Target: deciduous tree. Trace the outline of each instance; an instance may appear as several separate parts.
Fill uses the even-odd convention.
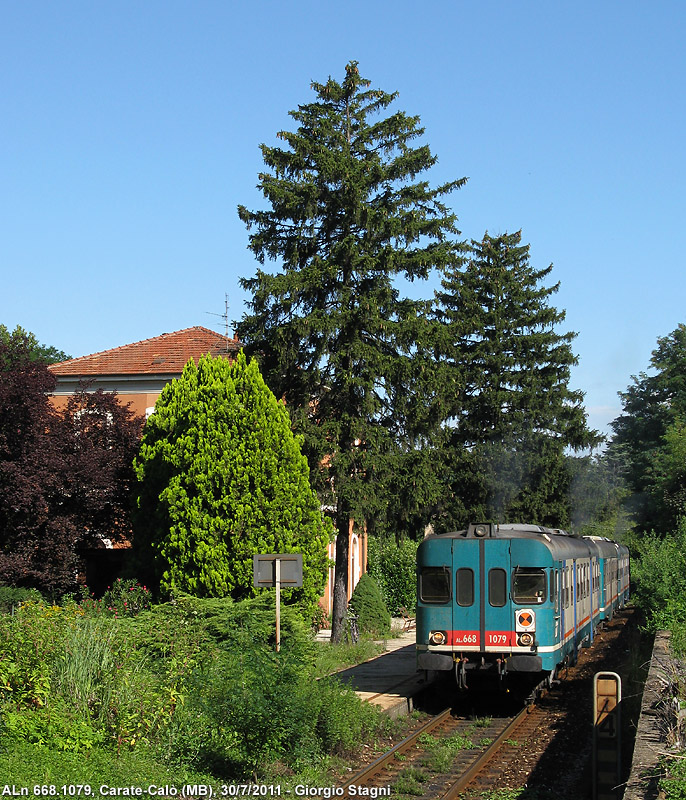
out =
[[[684,443],[686,424],[686,325],[681,324],[667,336],[659,338],[650,362],[651,373],[642,372],[632,378],[632,383],[620,396],[624,412],[612,422],[614,435],[608,449],[612,452],[621,453],[626,465],[625,476],[631,493],[630,504],[638,529],[645,531],[654,529],[663,533],[673,530],[679,517],[686,511],[684,472],[678,465],[686,449]]]
[[[54,597],[75,588],[79,549],[100,537],[115,539],[129,532],[129,490],[133,475],[132,460],[139,441],[141,421],[110,394],[79,392],[60,413],[52,408],[48,395],[54,388],[55,380],[42,360],[36,359],[32,340],[27,337],[15,337],[11,342],[0,342],[0,581],[9,585],[35,587]]]
[[[35,334],[24,330],[21,326],[17,326],[11,333],[5,325],[0,324],[0,341],[10,347],[10,351],[14,347],[27,348],[29,357],[33,360],[37,360],[47,364],[68,360],[70,356],[54,347],[40,344]]]

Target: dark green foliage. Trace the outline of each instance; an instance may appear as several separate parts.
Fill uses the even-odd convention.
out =
[[[567,456],[567,463],[571,476],[571,484],[569,495],[571,510],[571,531],[585,535],[598,535],[621,541],[624,533],[628,530],[628,523],[622,504],[626,491],[619,465],[614,462],[606,451],[598,455],[577,457]]]
[[[269,208],[253,212],[240,205],[238,214],[251,230],[250,248],[261,263],[276,262],[280,271],[273,274],[258,269],[256,276],[240,283],[252,296],[249,313],[236,327],[249,352],[259,354],[265,379],[278,397],[284,397],[297,431],[304,435],[306,452],[317,488],[335,508],[338,530],[348,531],[349,520],[383,519],[395,503],[410,518],[425,499],[435,500],[436,486],[426,445],[438,424],[438,400],[425,302],[402,297],[394,278],[423,279],[459,258],[461,245],[455,241],[456,219],[441,200],[465,182],[459,179],[434,188],[418,177],[437,162],[427,146],[412,144],[424,133],[417,118],[399,111],[383,116],[397,96],[372,88],[351,61],[342,84],[331,78],[324,84],[312,83],[317,99],[289,113],[299,128],[277,134],[286,147],[261,146],[267,171],[259,175],[259,185]],[[345,606],[348,537],[338,538],[332,627],[334,639],[339,638]],[[398,468],[408,459],[428,465],[421,473],[428,481],[420,494],[396,483],[403,477],[411,478],[411,470]]]
[[[159,648],[165,649],[164,636],[158,636],[159,627],[169,623],[169,635],[173,636],[174,627],[193,628],[228,650],[240,650],[247,646],[256,646],[274,650],[275,638],[275,597],[273,592],[237,602],[228,597],[222,598],[199,598],[179,593],[172,602],[154,606],[147,615],[143,615],[139,624],[140,629],[154,631],[154,638],[143,646],[152,654],[159,653]],[[295,607],[282,606],[280,624],[282,646],[292,652],[298,651],[303,662],[311,661],[315,652],[309,626]]]
[[[682,520],[676,530],[667,534],[650,533],[636,536],[632,543],[632,548],[636,553],[636,559],[632,561],[633,600],[646,611],[651,630],[661,630],[666,629],[672,631],[672,648],[680,655],[686,654],[686,520]]]
[[[182,591],[201,596],[231,596],[238,599],[257,593],[253,586],[253,554],[299,552],[303,554],[303,588],[284,592],[284,597],[301,602],[312,611],[323,590],[328,564],[326,550],[331,528],[323,521],[317,498],[309,485],[307,460],[300,452],[300,441],[293,435],[287,411],[266,386],[254,360],[248,364],[242,351],[233,364],[222,358],[202,357],[197,366],[191,359],[185,367],[181,377],[165,387],[146,425],[136,465],[139,482],[134,537],[138,574],[165,593]]]
[[[416,606],[416,555],[418,542],[403,537],[399,542],[393,538],[385,537],[383,538],[370,538],[368,542],[368,573],[378,584],[387,608],[396,615],[402,607],[412,613]]]
[[[184,760],[196,768],[207,770],[221,778],[239,778],[249,775],[263,775],[266,767],[276,760],[294,769],[310,764],[325,753],[344,753],[355,750],[370,732],[379,727],[378,716],[357,698],[352,690],[327,677],[313,683],[297,658],[287,652],[277,653],[253,646],[223,653],[193,678],[191,699],[178,718],[183,728],[176,737],[178,748],[171,757],[184,756]]]
[[[683,466],[686,448],[686,325],[680,324],[672,333],[659,339],[650,361],[652,374],[640,373],[626,391],[620,394],[624,413],[612,422],[614,433],[608,452],[625,466],[624,474],[631,493],[629,504],[639,530],[666,532],[674,529],[680,517],[686,513],[686,471]]]
[[[390,634],[391,616],[385,603],[378,585],[374,579],[368,574],[364,573],[358,582],[349,603],[350,608],[358,617],[358,624],[360,632],[372,636],[382,636]]]
[[[10,333],[9,329],[4,325],[0,324],[0,342],[8,346],[12,352],[19,346],[27,346],[31,360],[36,361],[40,363],[47,364],[69,360],[70,356],[54,347],[40,344],[36,336],[32,333],[25,330],[19,325]],[[4,369],[1,363],[0,365],[0,370]]]
[[[526,521],[555,525],[567,524],[569,517],[568,491],[571,478],[564,454],[565,448],[582,449],[600,441],[596,432],[588,430],[581,392],[569,390],[570,369],[577,361],[570,348],[574,333],[559,334],[555,329],[565,317],[548,302],[558,286],[542,287],[553,266],[537,271],[529,264],[529,246],[521,243],[521,232],[472,241],[467,262],[448,269],[437,297],[438,328],[447,414],[452,419],[446,465],[449,497],[441,527],[460,527],[475,519],[502,521]]]

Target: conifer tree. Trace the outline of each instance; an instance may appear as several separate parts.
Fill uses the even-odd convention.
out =
[[[453,524],[463,524],[471,519],[514,520],[558,525],[567,523],[569,514],[567,494],[569,475],[565,462],[564,448],[580,449],[598,442],[598,435],[587,428],[582,393],[569,389],[570,369],[576,362],[571,346],[575,333],[557,333],[556,328],[566,316],[548,302],[560,285],[542,286],[553,266],[536,271],[529,263],[529,246],[521,244],[521,232],[472,241],[465,268],[447,270],[437,297],[437,318],[442,324],[442,350],[445,361],[445,385],[451,387],[446,400],[452,420],[449,454],[451,479],[457,502],[453,504]]]
[[[253,554],[298,551],[303,555],[303,588],[293,591],[293,599],[301,602],[307,611],[313,611],[323,591],[328,563],[326,549],[331,530],[322,518],[318,500],[310,485],[307,461],[300,451],[300,441],[292,432],[287,411],[266,386],[254,359],[248,364],[242,351],[234,363],[208,355],[186,364],[181,377],[165,387],[146,426],[135,465],[139,482],[133,541],[139,567],[152,569],[144,579],[158,583],[163,593],[178,589],[199,596],[231,596],[237,599],[256,594],[252,584]]]
[[[241,285],[251,293],[250,312],[237,326],[237,333],[252,352],[259,353],[264,377],[278,397],[284,397],[297,429],[304,434],[310,466],[319,475],[318,488],[332,490],[329,502],[335,506],[338,531],[346,535],[352,519],[360,524],[383,513],[389,501],[385,483],[399,448],[411,451],[426,434],[432,410],[407,398],[418,397],[417,385],[431,383],[423,365],[428,327],[423,323],[428,304],[403,298],[393,278],[422,279],[460,257],[455,218],[440,199],[463,184],[464,178],[431,189],[427,180],[416,180],[437,161],[427,145],[412,146],[423,133],[419,119],[398,111],[384,115],[397,96],[372,88],[351,61],[342,82],[312,83],[317,99],[289,113],[298,125],[296,132],[279,132],[284,147],[261,146],[267,171],[259,175],[259,185],[269,207],[258,212],[239,206],[240,217],[252,231],[249,246],[263,266],[267,259],[280,267],[274,275],[260,269]],[[340,535],[337,544],[332,637],[340,638],[347,591],[348,536]],[[406,418],[413,407],[420,412],[409,424]],[[436,393],[425,394],[431,403]]]

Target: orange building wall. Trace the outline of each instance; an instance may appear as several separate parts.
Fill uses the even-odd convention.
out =
[[[147,393],[127,394],[117,392],[117,399],[122,406],[129,404],[132,411],[137,415],[145,417],[149,416],[148,409],[152,409],[160,393]],[[70,398],[66,395],[51,395],[50,399],[54,407],[59,410],[66,406]]]

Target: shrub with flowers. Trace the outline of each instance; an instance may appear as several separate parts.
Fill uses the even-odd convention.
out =
[[[126,580],[118,578],[112,586],[108,588],[102,599],[102,609],[117,616],[135,616],[142,611],[151,608],[150,592],[146,586],[141,586],[136,580],[130,579]]]

